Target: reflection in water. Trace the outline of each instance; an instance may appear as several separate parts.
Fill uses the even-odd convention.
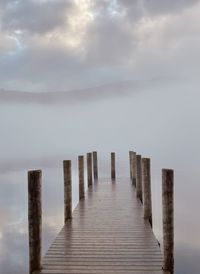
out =
[[[175,274],[199,274],[200,246],[199,234],[200,228],[200,222],[198,216],[200,185],[198,180],[199,176],[199,151],[200,130],[197,124],[197,119],[200,115],[199,100],[199,91],[184,83],[184,86],[162,87],[145,90],[126,98],[114,98],[100,102],[87,103],[80,105],[67,105],[43,106],[28,104],[1,104],[0,113],[1,135],[0,152],[0,274],[27,274],[28,264],[27,211],[27,169],[42,168],[43,175],[43,255],[63,224],[63,186],[62,159],[72,159],[74,164],[73,169],[77,170],[77,160],[74,156],[84,151],[95,150],[99,151],[100,175],[110,176],[110,150],[116,150],[116,176],[129,175],[128,164],[128,151],[131,149],[139,151],[143,156],[152,157],[152,182],[154,230],[158,239],[162,241],[161,210],[161,168],[173,168],[175,172],[175,245],[176,249]],[[74,206],[78,198],[78,183],[76,171],[74,172],[73,195]]]
[[[1,185],[0,194],[0,270],[0,274],[9,274],[16,273],[23,274],[28,273],[28,252],[27,209],[27,184],[26,171],[21,171],[17,172],[5,173],[0,176]],[[62,169],[43,169],[43,186],[42,193],[43,213],[42,217],[43,227],[43,255],[61,228],[63,223],[63,198]],[[78,185],[74,183],[73,192],[73,208],[77,201]],[[77,181],[77,175],[74,173],[73,179]]]
[[[28,270],[28,246],[27,223],[27,183],[26,172],[21,171],[4,174],[0,177],[1,183],[1,198],[0,203],[1,207],[0,214],[1,223],[0,230],[0,274],[9,274],[13,273],[20,274],[25,274]],[[63,225],[63,186],[62,169],[55,168],[55,169],[43,169],[43,229],[43,255]],[[182,212],[183,204],[179,210],[180,198],[177,194],[178,202],[176,199],[176,213],[178,217],[176,221],[175,267],[176,267],[175,274],[189,274],[187,273],[199,274],[200,243],[196,241],[195,234],[197,231],[195,227],[189,224],[197,222],[195,214],[189,216],[189,222],[185,222],[182,219],[187,217]],[[158,182],[155,178],[152,185],[154,196],[154,226],[157,237],[161,240],[162,236],[161,229],[160,201],[157,194],[161,190],[156,188]],[[73,172],[73,206],[74,208],[78,200],[78,180],[76,172]],[[179,184],[176,190],[179,193]],[[180,222],[178,221],[181,216]],[[182,225],[184,223],[184,228]]]

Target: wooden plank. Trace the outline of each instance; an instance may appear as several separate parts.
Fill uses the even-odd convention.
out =
[[[163,260],[159,245],[153,233],[149,222],[143,219],[143,207],[136,197],[135,189],[129,180],[118,180],[113,184],[109,181],[99,181],[90,188],[85,196],[85,199],[80,201],[73,213],[73,218],[68,220],[49,249],[42,262],[42,270],[35,273],[37,274],[87,274],[126,274],[165,274],[162,270]]]

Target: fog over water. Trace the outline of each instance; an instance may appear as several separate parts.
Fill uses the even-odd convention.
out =
[[[189,0],[160,1],[154,0],[56,0],[0,0],[0,188],[0,274],[26,274],[28,267],[27,207],[27,170],[37,168],[43,169],[43,254],[63,225],[63,184],[62,163],[63,159],[71,159],[73,163],[73,199],[74,207],[78,199],[77,156],[93,150],[98,151],[100,173],[102,177],[110,177],[110,152],[115,150],[117,159],[117,174],[120,178],[129,175],[128,160],[128,150],[134,150],[152,159],[152,184],[154,219],[154,230],[158,239],[162,240],[161,211],[161,168],[171,168],[175,169],[175,274],[199,274],[200,246],[199,232],[200,228],[199,213],[200,143],[200,95],[199,91],[200,51],[200,0]]]
[[[198,125],[198,118],[200,114],[198,91],[192,86],[174,84],[174,86],[165,88],[161,91],[159,86],[155,86],[124,96],[113,96],[91,101],[50,105],[46,104],[5,102],[1,103],[0,114],[1,131],[0,156],[0,256],[1,274],[14,273],[26,274],[28,264],[27,213],[27,170],[40,167],[43,171],[43,251],[44,253],[63,224],[63,186],[62,159],[73,159],[73,206],[78,201],[77,155],[86,153],[88,151],[97,150],[99,154],[99,172],[101,177],[109,177],[110,173],[110,151],[116,151],[117,163],[117,176],[121,177],[129,175],[128,158],[128,151],[132,149],[152,159],[152,183],[154,218],[154,230],[158,239],[162,241],[161,210],[161,168],[173,168],[175,172],[175,227],[176,273],[199,273],[199,265],[200,243],[198,235],[200,227],[200,223],[197,217],[197,211],[199,207],[199,147],[200,131]]]

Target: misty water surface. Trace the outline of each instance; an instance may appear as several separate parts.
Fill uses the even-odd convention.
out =
[[[109,151],[117,151],[117,172],[120,177],[129,176],[128,163],[128,151],[132,149],[152,158],[152,183],[154,218],[154,230],[158,239],[162,240],[161,211],[161,168],[175,168],[175,254],[176,274],[199,274],[200,244],[199,235],[200,225],[198,209],[200,205],[199,198],[200,188],[199,179],[200,171],[199,167],[200,163],[199,155],[200,151],[200,131],[198,119],[200,114],[199,104],[200,98],[198,91],[190,87],[176,86],[172,89],[167,87],[161,92],[156,88],[143,91],[127,96],[105,98],[98,102],[94,100],[82,103],[78,102],[52,105],[26,103],[22,104],[13,102],[0,104],[0,123],[1,127],[0,158],[0,274],[27,274],[28,264],[27,211],[27,170],[35,168],[42,168],[43,175],[43,254],[63,225],[63,186],[62,159],[73,159],[73,187],[74,207],[78,199],[78,182],[76,170],[77,166],[76,160],[77,154],[82,154],[95,149],[99,152],[100,175],[109,177]]]

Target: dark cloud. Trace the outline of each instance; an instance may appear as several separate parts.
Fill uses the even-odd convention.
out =
[[[37,33],[42,34],[46,33],[66,24],[67,15],[72,11],[73,5],[72,1],[66,1],[62,0],[54,1],[42,1],[24,0],[19,1],[12,1],[10,4],[4,5],[4,10],[2,18],[2,29],[9,31],[25,31],[31,33]]]

